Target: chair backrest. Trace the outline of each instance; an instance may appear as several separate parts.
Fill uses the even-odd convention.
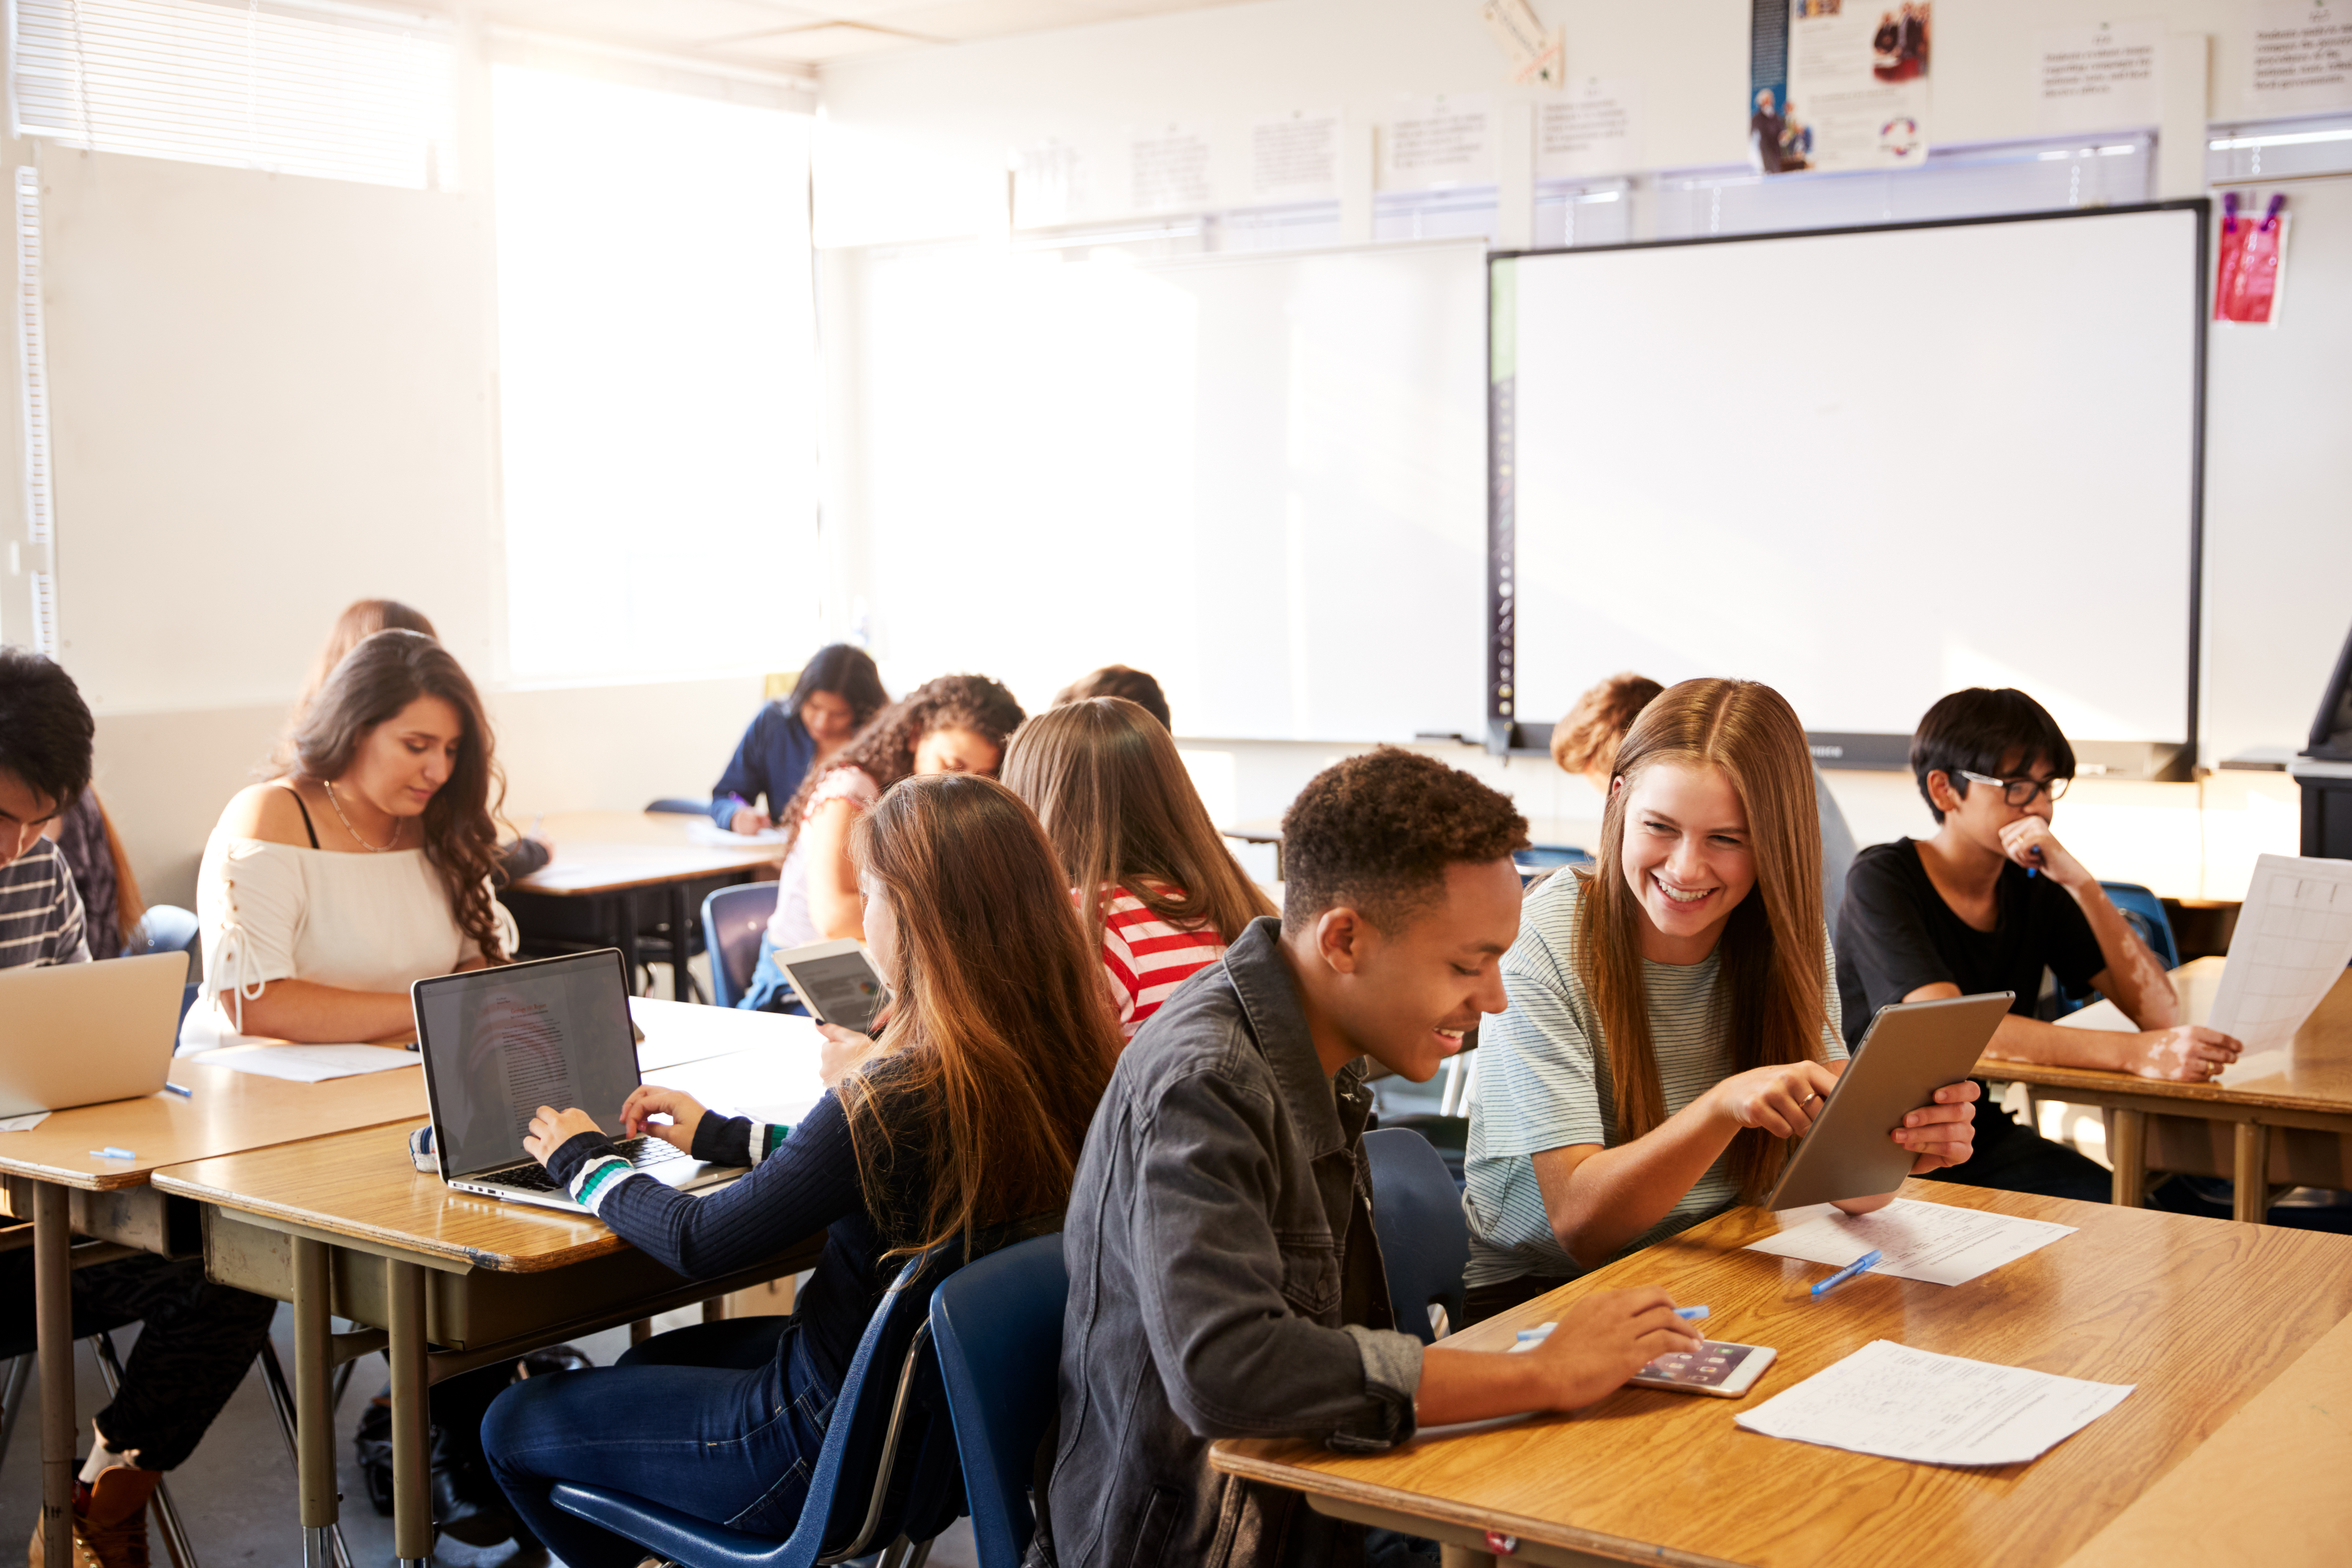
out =
[[[1444,1305],[1449,1323],[1460,1325],[1464,1313],[1464,1278],[1469,1258],[1469,1238],[1461,1198],[1444,1162],[1433,1144],[1417,1132],[1402,1128],[1382,1128],[1365,1134],[1362,1143],[1370,1166],[1373,1192],[1373,1218],[1398,1327],[1433,1343],[1435,1337],[1426,1309],[1433,1302]]]
[[[808,1488],[806,1505],[785,1551],[789,1561],[832,1562],[887,1547],[909,1520],[935,1516],[938,1499],[921,1492],[944,1488],[951,1494],[957,1479],[952,1470],[916,1462],[943,1414],[922,1407],[922,1362],[929,1355],[928,1310],[933,1288],[960,1263],[960,1249],[946,1247],[908,1261],[887,1291],[868,1323],[843,1380]]]
[[[649,802],[645,810],[648,813],[709,816],[711,810],[710,800],[688,798],[661,798]]]
[[[129,951],[141,955],[172,951],[188,951],[195,946],[200,933],[198,916],[185,908],[165,904],[148,905],[135,929]]]
[[[2125,883],[2103,882],[2100,885],[2168,970],[2179,967],[2178,945],[2161,900],[2147,886]]]
[[[1034,1451],[1055,1414],[1066,1277],[1061,1235],[1038,1236],[993,1253],[947,1278],[933,1293],[930,1311],[932,1342],[946,1390],[982,1568],[1016,1568],[1031,1542],[1035,1524],[1028,1497]]]
[[[705,952],[709,956],[714,1003],[732,1008],[742,996],[756,963],[760,938],[773,912],[780,883],[770,880],[721,888],[706,896],[701,912]]]

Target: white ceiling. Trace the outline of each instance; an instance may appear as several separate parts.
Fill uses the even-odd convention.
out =
[[[744,67],[790,69],[879,51],[966,41],[1237,3],[1234,0],[488,0],[489,18],[496,24],[572,37],[583,37]]]

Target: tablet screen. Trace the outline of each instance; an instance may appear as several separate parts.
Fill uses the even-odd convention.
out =
[[[866,955],[856,951],[790,962],[785,967],[803,998],[823,1020],[865,1033],[872,1033],[874,1018],[887,1001],[887,992]]]

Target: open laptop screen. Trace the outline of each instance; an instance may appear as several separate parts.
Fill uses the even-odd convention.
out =
[[[617,1132],[620,1107],[640,1082],[622,961],[617,951],[604,950],[423,980],[414,987],[414,1001],[444,1175],[455,1177],[513,1164],[527,1156],[521,1145],[532,1115],[541,1104],[584,1109],[609,1134]]]

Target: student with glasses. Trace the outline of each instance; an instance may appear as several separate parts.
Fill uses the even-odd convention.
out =
[[[2054,805],[2076,770],[2074,752],[2051,715],[2024,692],[1975,688],[1944,696],[1924,716],[1911,743],[1912,769],[1939,830],[1931,839],[1903,839],[1863,850],[1852,865],[1835,944],[1845,1034],[1857,1042],[1879,1006],[2007,989],[2018,995],[1985,1054],[1994,1059],[2128,1071],[2148,1078],[2211,1081],[2240,1055],[2238,1040],[2189,1022],[2162,966],[2107,896],[2096,878],[2053,833]],[[1973,1157],[1929,1178],[2103,1202],[2111,1197],[2111,1176],[2099,1165],[1984,1104],[1978,1114]],[[2099,990],[2134,1020],[2137,1033],[2061,1029],[2034,1016],[2045,967],[2073,991]]]

